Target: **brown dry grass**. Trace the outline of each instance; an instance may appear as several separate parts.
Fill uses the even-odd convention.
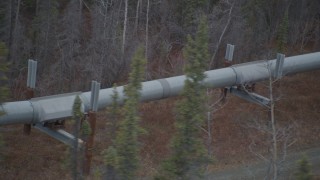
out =
[[[1,163],[0,169],[1,179],[70,179],[70,172],[63,168],[63,161],[66,157],[65,152],[67,148],[65,145],[33,129],[30,136],[24,136],[22,132],[22,125],[6,126],[0,128],[6,143],[5,153],[7,158]],[[279,92],[283,95],[281,99],[277,104],[277,112],[276,117],[279,124],[294,123],[298,125],[294,133],[297,141],[290,150],[301,150],[319,145],[320,141],[320,91],[319,93],[320,85],[318,78],[320,71],[316,71],[283,78]],[[234,166],[256,160],[256,157],[247,150],[252,138],[260,140],[261,147],[263,147],[265,136],[245,126],[247,121],[250,120],[249,114],[260,114],[262,118],[267,116],[263,108],[232,96],[228,96],[227,105],[213,116],[213,150],[216,161],[211,169],[223,168],[227,166]],[[177,98],[171,98],[165,100],[143,103],[140,108],[142,119],[141,124],[148,133],[141,137],[142,157],[141,164],[142,170],[140,174],[143,177],[147,177],[157,172],[157,169],[160,163],[170,152],[169,143],[174,131],[174,106]],[[99,179],[103,170],[103,158],[101,154],[107,147],[110,142],[110,137],[107,137],[106,119],[103,112],[98,114],[97,131],[95,141],[94,154],[92,170],[92,174],[86,179]],[[265,90],[261,84],[258,84],[258,92],[265,93]],[[265,148],[260,150],[265,153]]]
[[[34,130],[30,136],[24,136],[22,132],[22,126],[5,126],[4,132],[2,131],[6,145],[4,150],[5,152],[5,159],[1,162],[0,169],[1,179],[22,179],[26,180],[30,179],[65,179],[67,172],[63,169],[61,165],[64,157],[64,153],[66,148],[65,145],[35,130]]]

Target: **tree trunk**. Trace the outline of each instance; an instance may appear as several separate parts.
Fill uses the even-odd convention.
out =
[[[79,15],[78,13],[79,17],[78,15],[79,18],[79,22],[81,22],[82,18],[82,7],[83,5],[82,0],[79,0]]]
[[[146,35],[145,50],[145,57],[148,63],[148,39],[149,33],[148,29],[149,23],[149,12],[150,0],[147,0],[147,7],[146,22]]]
[[[103,36],[104,40],[105,40],[107,36],[106,37],[107,23],[108,11],[108,7],[109,1],[107,1],[105,5],[104,3],[105,7],[104,19],[103,26],[104,30],[103,31]]]
[[[11,53],[13,52],[12,49],[13,35],[14,23],[13,19],[14,13],[13,6],[14,8],[14,0],[10,0],[12,1],[9,4],[9,10],[10,14],[9,21],[10,19],[9,25],[10,23],[9,32],[8,46],[9,48],[8,55],[8,59],[6,60],[11,61]]]
[[[271,105],[270,106],[270,114],[272,130],[272,172],[273,178],[271,179],[276,180],[277,178],[278,171],[277,164],[277,135],[276,124],[274,116],[274,109],[275,103],[273,97],[272,77],[271,73],[270,71],[269,81],[269,96]],[[268,70],[271,71],[270,69]],[[267,67],[269,68],[271,67]]]
[[[78,178],[78,152],[79,146],[78,141],[79,137],[80,125],[80,121],[82,121],[78,118],[75,119],[74,131],[74,135],[75,139],[74,140],[73,153],[72,157],[73,155],[72,170],[74,179],[77,180]]]
[[[151,72],[148,67],[149,67],[148,64],[149,64],[148,61],[148,51],[149,35],[149,14],[150,4],[150,0],[147,0],[147,6],[146,21],[146,28],[145,26],[146,30],[145,28],[146,33],[145,46],[145,50],[146,66],[146,79],[152,78],[151,77],[150,72],[151,74]]]
[[[139,16],[140,1],[140,0],[137,1],[136,12],[135,22],[134,29],[134,34],[137,35],[139,34],[137,34],[138,30]]]
[[[125,0],[125,10],[124,21],[123,30],[122,45],[121,54],[122,52],[122,58],[124,55],[125,48],[126,36],[127,24],[128,18],[127,20],[128,8],[128,0]]]
[[[17,8],[16,13],[15,20],[15,24],[14,28],[15,30],[18,24],[19,16],[20,7],[21,1],[22,0],[18,0]]]
[[[17,3],[17,8],[15,14],[15,20],[13,23],[13,13],[14,15],[13,9],[14,5],[14,1],[12,1],[11,8],[11,24],[10,41],[10,49],[9,60],[15,61],[15,58],[12,59],[11,57],[12,53],[16,51],[17,41],[16,43],[16,38],[15,38],[17,35],[19,20],[19,15],[21,0],[18,0]],[[13,24],[14,22],[14,26]],[[15,63],[14,61],[13,63]]]
[[[209,66],[209,68],[210,70],[212,66],[215,58],[218,51],[223,38],[226,31],[230,24],[232,18],[231,14],[232,15],[233,8],[235,3],[235,1],[234,1],[231,6],[229,10],[228,19],[226,24],[220,36],[217,44],[212,57],[211,58]]]

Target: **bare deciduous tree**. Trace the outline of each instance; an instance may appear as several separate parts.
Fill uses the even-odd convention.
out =
[[[295,127],[295,124],[286,124],[282,125],[278,124],[276,120],[275,113],[277,110],[275,106],[276,102],[280,99],[274,97],[274,84],[281,79],[274,79],[271,70],[271,64],[267,62],[267,67],[269,74],[269,78],[267,87],[269,92],[268,97],[270,101],[270,104],[265,106],[266,107],[269,119],[265,122],[262,118],[252,118],[251,122],[246,125],[249,127],[255,129],[260,133],[264,134],[266,138],[265,142],[259,143],[265,145],[268,149],[268,153],[262,153],[258,152],[258,145],[257,141],[253,139],[249,147],[250,152],[251,152],[258,157],[263,160],[270,163],[269,165],[266,178],[275,180],[278,179],[278,176],[281,169],[281,165],[285,160],[287,154],[287,150],[295,141],[292,133]],[[245,89],[245,87],[242,88]]]
[[[128,0],[125,0],[125,7],[124,14],[123,29],[122,44],[122,49],[121,47],[122,55],[123,57],[124,55],[125,49],[126,39],[126,35],[128,20]]]
[[[214,50],[213,54],[210,60],[209,66],[209,70],[213,65],[213,63],[216,57],[218,51],[220,47],[221,41],[222,43],[222,38],[223,38],[230,24],[232,17],[233,10],[235,5],[235,1],[231,2],[228,1],[230,0],[226,0],[222,2],[226,4],[231,7],[229,7],[228,11],[227,9],[228,15],[227,22],[226,22],[224,27],[219,38],[218,42],[217,42],[215,47]]]
[[[220,91],[220,89],[213,89],[207,88],[206,91],[207,100],[206,103],[207,109],[206,128],[202,128],[202,129],[207,135],[207,148],[208,154],[211,158],[212,156],[212,150],[213,152],[212,145],[212,135],[213,117],[214,113],[215,113],[224,107],[225,103],[226,105],[225,98],[223,92]]]

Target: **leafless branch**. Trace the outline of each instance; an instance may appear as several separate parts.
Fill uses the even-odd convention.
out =
[[[214,50],[214,52],[212,56],[209,64],[209,68],[211,68],[213,64],[215,58],[219,49],[220,45],[225,34],[228,27],[229,27],[232,17],[232,12],[234,7],[235,1],[233,1],[232,5],[228,0],[224,2],[226,2],[226,3],[231,5],[230,10],[229,8],[228,18],[227,22],[220,36],[217,44]]]
[[[252,153],[261,159],[267,162],[270,161],[262,155],[263,154],[257,153],[257,152],[253,150],[253,145],[254,147],[255,143],[252,139],[252,141],[249,146],[249,149],[251,153]]]

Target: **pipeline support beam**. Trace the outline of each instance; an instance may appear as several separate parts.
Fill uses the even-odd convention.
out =
[[[90,173],[91,164],[93,153],[92,153],[94,142],[95,131],[96,125],[96,112],[92,111],[90,111],[88,115],[89,117],[89,123],[91,130],[86,142],[85,147],[85,160],[84,164],[83,171],[85,175],[89,175]]]
[[[46,127],[39,123],[36,123],[34,127],[44,133],[70,146],[71,147],[73,147],[75,143],[75,141],[78,141],[78,144],[81,145],[77,148],[81,148],[82,144],[83,146],[83,141],[81,139],[77,139],[71,134],[61,129],[56,130]]]
[[[33,98],[34,96],[34,91],[33,89],[28,87],[25,93],[27,101],[28,100],[29,100]],[[30,135],[31,131],[31,124],[24,124],[23,129],[24,134],[26,135]]]

